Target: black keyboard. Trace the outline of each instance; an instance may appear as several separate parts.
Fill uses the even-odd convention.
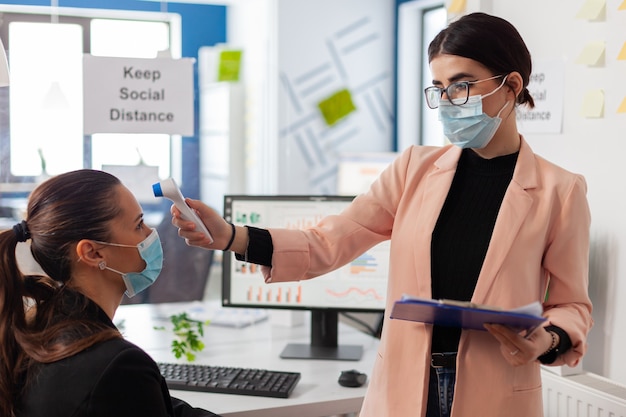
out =
[[[300,378],[301,374],[296,372],[274,371],[260,369],[244,368],[222,367],[198,364],[170,363],[159,362],[158,365],[162,374],[166,381],[169,389],[199,391],[217,393],[262,396],[267,397],[288,398],[292,392]]]

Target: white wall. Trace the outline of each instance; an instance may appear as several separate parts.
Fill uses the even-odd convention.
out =
[[[390,0],[281,0],[278,9],[278,56],[279,84],[278,107],[279,149],[279,192],[291,194],[302,193],[335,193],[336,181],[338,156],[342,151],[391,151],[394,119],[393,110],[393,88],[394,2]],[[323,120],[317,104],[337,91],[345,88],[350,91],[356,110],[335,125],[329,127]]]
[[[229,41],[244,46],[247,125],[246,169],[249,174],[249,193],[310,194],[335,194],[339,156],[344,152],[391,151],[394,120],[393,82],[394,78],[394,0],[241,0],[229,8]],[[317,104],[342,88],[350,91],[356,110],[333,126],[325,123]]]
[[[556,58],[562,59],[565,64],[563,121],[562,134],[524,134],[535,152],[570,170],[585,175],[588,185],[588,194],[592,215],[592,241],[590,275],[590,292],[594,306],[595,325],[589,338],[589,351],[583,362],[584,369],[626,384],[626,357],[623,352],[626,342],[626,304],[618,300],[626,298],[626,197],[624,181],[625,168],[624,147],[626,143],[626,113],[617,113],[618,106],[626,96],[626,61],[616,59],[626,40],[626,10],[617,10],[624,0],[607,0],[605,17],[596,22],[576,17],[586,0],[532,0],[518,1],[506,0],[493,2],[481,10],[505,18],[516,26],[524,38],[535,61]],[[591,89],[603,89],[605,94],[604,116],[600,118],[585,118],[580,114],[585,93]],[[596,41],[606,41],[606,53],[604,64],[594,67],[575,63],[586,43]]]

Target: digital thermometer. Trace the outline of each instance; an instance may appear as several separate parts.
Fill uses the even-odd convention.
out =
[[[164,197],[172,201],[181,212],[181,216],[184,220],[193,221],[196,225],[198,230],[204,232],[212,244],[213,239],[209,231],[193,209],[192,209],[185,203],[185,199],[176,183],[171,177],[158,183],[153,184],[153,192],[156,197]]]

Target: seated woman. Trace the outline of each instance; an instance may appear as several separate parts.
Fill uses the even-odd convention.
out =
[[[162,249],[157,231],[144,225],[142,210],[131,192],[115,177],[105,172],[93,170],[78,170],[53,177],[36,188],[29,198],[26,220],[0,235],[0,415],[37,417],[126,416],[182,416],[195,417],[216,416],[210,412],[192,407],[183,401],[172,398],[156,363],[141,349],[124,339],[111,320],[125,293],[131,297],[149,287],[156,279],[162,267]],[[45,272],[45,276],[23,276],[16,262],[16,244],[30,239],[31,254]]]

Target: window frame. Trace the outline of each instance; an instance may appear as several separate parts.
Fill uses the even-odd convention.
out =
[[[432,144],[423,139],[427,121],[423,111],[429,110],[426,104],[423,90],[425,86],[424,77],[428,75],[427,46],[431,39],[426,39],[424,23],[424,17],[426,13],[440,8],[446,8],[443,0],[415,0],[402,3],[398,8],[397,49],[397,85],[402,87],[397,89],[397,145],[396,149],[400,151],[412,145]],[[441,145],[444,143],[443,135]]]
[[[45,6],[22,6],[0,5],[0,14],[2,18],[0,25],[0,38],[6,49],[9,44],[9,24],[15,22],[75,24],[81,26],[83,35],[83,53],[90,54],[90,47],[91,21],[95,19],[106,19],[161,22],[167,24],[169,28],[169,37],[170,51],[172,58],[180,58],[182,54],[182,24],[180,15],[174,13],[141,11],[67,8],[52,8]],[[9,87],[0,87],[0,108],[8,110],[0,111],[0,193],[4,195],[11,193],[24,194],[33,190],[38,180],[37,176],[21,176],[13,175],[11,167],[10,108]],[[176,172],[181,170],[180,164],[176,162],[176,156],[180,156],[181,138],[176,135],[170,135],[170,171],[173,177]],[[83,168],[92,168],[92,135],[83,135]]]

